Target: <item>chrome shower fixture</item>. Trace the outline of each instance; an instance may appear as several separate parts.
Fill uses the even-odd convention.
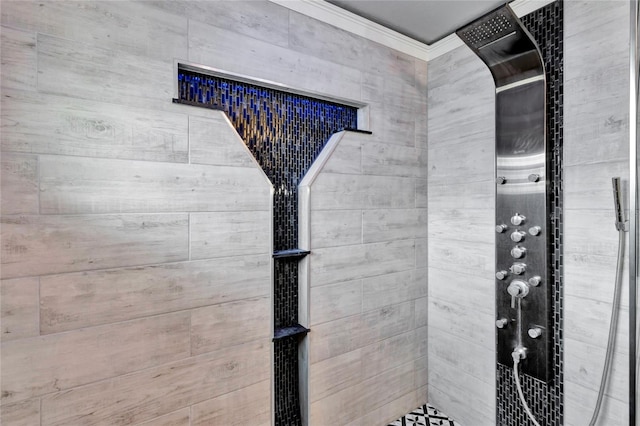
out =
[[[548,154],[546,144],[545,103],[545,78],[544,67],[538,47],[509,6],[505,6],[456,31],[458,35],[489,68],[496,85],[496,302],[497,361],[505,366],[514,367],[514,353],[520,354],[517,360],[520,371],[548,383],[550,375],[550,345],[552,334],[550,327],[550,281],[548,239],[550,226]]]

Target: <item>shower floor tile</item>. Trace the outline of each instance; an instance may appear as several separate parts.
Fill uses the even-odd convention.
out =
[[[430,405],[426,404],[417,408],[399,419],[389,424],[388,426],[461,426],[446,415]]]

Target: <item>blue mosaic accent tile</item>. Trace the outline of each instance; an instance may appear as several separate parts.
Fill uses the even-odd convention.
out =
[[[274,186],[273,213],[274,251],[297,249],[298,235],[298,185],[333,133],[346,129],[357,129],[357,108],[237,81],[185,70],[178,73],[179,102],[224,111]],[[296,426],[301,424],[298,389],[298,341],[295,336],[274,342],[275,374],[275,422],[277,426]],[[274,258],[274,324],[276,329],[298,324],[298,258]]]

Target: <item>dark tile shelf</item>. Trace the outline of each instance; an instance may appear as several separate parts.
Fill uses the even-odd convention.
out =
[[[299,324],[294,324],[296,325],[286,327],[278,328],[274,331],[274,335],[273,340],[274,341],[294,336],[303,336],[307,334],[311,330]]]
[[[290,249],[286,250],[277,251],[273,253],[273,259],[302,259],[311,252],[307,250],[297,249]]]
[[[364,130],[353,128],[346,128],[342,130],[346,131],[359,133],[371,135],[374,133],[372,131]]]

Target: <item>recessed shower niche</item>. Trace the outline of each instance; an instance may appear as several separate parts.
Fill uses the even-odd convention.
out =
[[[174,102],[224,111],[240,136],[274,186],[273,203],[273,252],[274,270],[273,275],[274,409],[275,425],[297,425],[303,422],[300,406],[306,396],[300,393],[300,382],[306,381],[299,376],[301,352],[299,348],[301,340],[309,330],[299,322],[306,322],[299,318],[298,261],[308,255],[308,251],[298,249],[298,185],[322,150],[332,134],[344,130],[357,130],[358,105],[338,103],[281,90],[282,86],[275,83],[260,82],[200,67],[178,64],[178,97]]]

